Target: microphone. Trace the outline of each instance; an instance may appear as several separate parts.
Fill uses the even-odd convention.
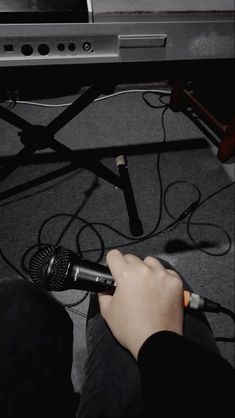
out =
[[[35,284],[49,291],[62,291],[70,289],[76,289],[97,292],[107,292],[105,291],[115,292],[116,284],[108,267],[86,260],[82,259],[71,251],[63,247],[58,247],[51,245],[42,247],[38,252],[36,252],[30,261],[29,271],[31,278]]]
[[[98,292],[109,292],[114,293],[117,284],[114,280],[108,267],[101,265],[97,263],[82,259],[71,251],[63,247],[58,247],[51,245],[43,246],[43,247],[33,255],[30,261],[29,271],[32,281],[38,286],[50,291],[62,291],[70,289],[74,289]],[[210,312],[221,312],[221,305],[199,295],[188,291],[184,291],[183,306],[187,308]]]

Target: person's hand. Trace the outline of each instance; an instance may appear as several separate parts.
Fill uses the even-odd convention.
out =
[[[99,299],[101,314],[107,323],[116,339],[137,358],[140,347],[149,336],[156,332],[165,330],[175,332],[182,335],[183,321],[183,284],[179,275],[172,270],[165,269],[161,263],[154,257],[146,257],[143,261],[134,255],[128,254],[124,255],[118,250],[111,250],[107,255],[107,263],[113,277],[117,284],[115,292],[113,295],[106,293],[99,294]]]

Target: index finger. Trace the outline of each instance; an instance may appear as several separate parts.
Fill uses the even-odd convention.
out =
[[[112,275],[116,278],[122,270],[127,264],[127,262],[124,257],[122,253],[118,250],[116,249],[114,249],[108,252],[106,257],[107,263]]]

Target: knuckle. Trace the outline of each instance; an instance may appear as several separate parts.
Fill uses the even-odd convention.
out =
[[[147,256],[143,259],[145,260],[143,261],[148,263],[155,264],[153,263],[157,264],[156,258],[152,256]]]
[[[129,253],[126,253],[128,254],[124,254],[126,255],[124,256],[126,260],[132,261],[133,257],[133,255]]]
[[[172,280],[174,285],[176,289],[180,291],[183,290],[183,283],[181,278],[177,275],[176,274],[173,278],[172,276]]]
[[[120,252],[116,249],[113,249],[109,251],[106,255],[106,260],[109,261],[113,259],[113,257],[117,256],[119,253]]]
[[[107,257],[111,255],[112,257],[112,255],[116,255],[120,253],[119,250],[115,249],[111,249],[109,252],[108,250]]]

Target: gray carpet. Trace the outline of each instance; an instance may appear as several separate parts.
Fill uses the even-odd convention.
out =
[[[140,93],[131,93],[94,103],[57,134],[58,139],[75,150],[90,150],[97,152],[103,148],[109,151],[102,162],[115,171],[115,159],[111,157],[114,147],[122,147],[127,156],[130,176],[140,217],[142,221],[145,235],[152,231],[159,217],[161,190],[157,168],[157,153],[161,149],[160,172],[164,191],[172,182],[178,182],[169,188],[166,197],[168,213],[163,206],[161,220],[157,232],[165,228],[172,220],[171,216],[178,217],[197,196],[193,183],[201,190],[202,200],[230,183],[232,178],[227,174],[226,165],[218,161],[206,137],[185,115],[168,110],[165,115],[166,138],[167,146],[162,147],[154,146],[162,141],[161,109],[152,109],[145,104]],[[227,255],[218,256],[229,248],[229,242],[224,230],[233,238],[234,224],[234,193],[231,186],[204,203],[195,213],[191,221],[205,225],[191,225],[190,230],[196,242],[200,244],[203,250],[211,252],[217,256],[208,255],[196,248],[188,235],[185,223],[180,223],[171,231],[141,242],[130,240],[119,235],[107,227],[98,225],[97,229],[104,239],[106,249],[125,244],[120,249],[124,252],[131,252],[142,258],[148,255],[158,255],[171,263],[188,281],[195,291],[220,303],[230,309],[234,310],[234,241]],[[1,242],[0,246],[10,262],[27,275],[21,265],[22,257],[29,248],[37,243],[39,228],[46,219],[57,214],[75,214],[91,223],[98,222],[109,225],[126,235],[130,236],[127,214],[122,192],[102,179],[95,183],[95,176],[86,170],[78,168],[74,171],[8,198],[0,202],[1,224]],[[46,174],[67,165],[64,161],[50,161],[52,153],[43,151],[44,156],[41,160],[20,167],[1,183],[1,191]],[[80,388],[86,354],[85,327],[85,317],[69,311],[74,323],[74,360],[73,379],[76,389]],[[36,107],[18,104],[14,111],[32,123],[48,124],[62,109]],[[0,120],[1,141],[0,150],[1,162],[5,161],[21,148],[16,129]],[[79,242],[85,257],[96,262],[100,255],[100,242],[90,227],[82,232]],[[55,243],[70,221],[69,217],[62,215],[56,217],[46,224],[41,236],[42,242]],[[208,318],[216,336],[231,336],[235,330],[232,321],[224,315],[210,314]],[[76,237],[84,222],[75,218],[62,237],[60,244],[76,252]],[[80,291],[68,291],[54,295],[65,303],[76,302],[84,293]],[[221,354],[233,364],[234,345],[230,343],[219,343]],[[8,277],[17,273],[0,257],[1,274]],[[44,100],[43,103],[67,103],[75,97],[62,97],[58,99]],[[87,308],[87,299],[75,309],[85,315]],[[209,226],[205,224],[213,224],[219,227]]]

